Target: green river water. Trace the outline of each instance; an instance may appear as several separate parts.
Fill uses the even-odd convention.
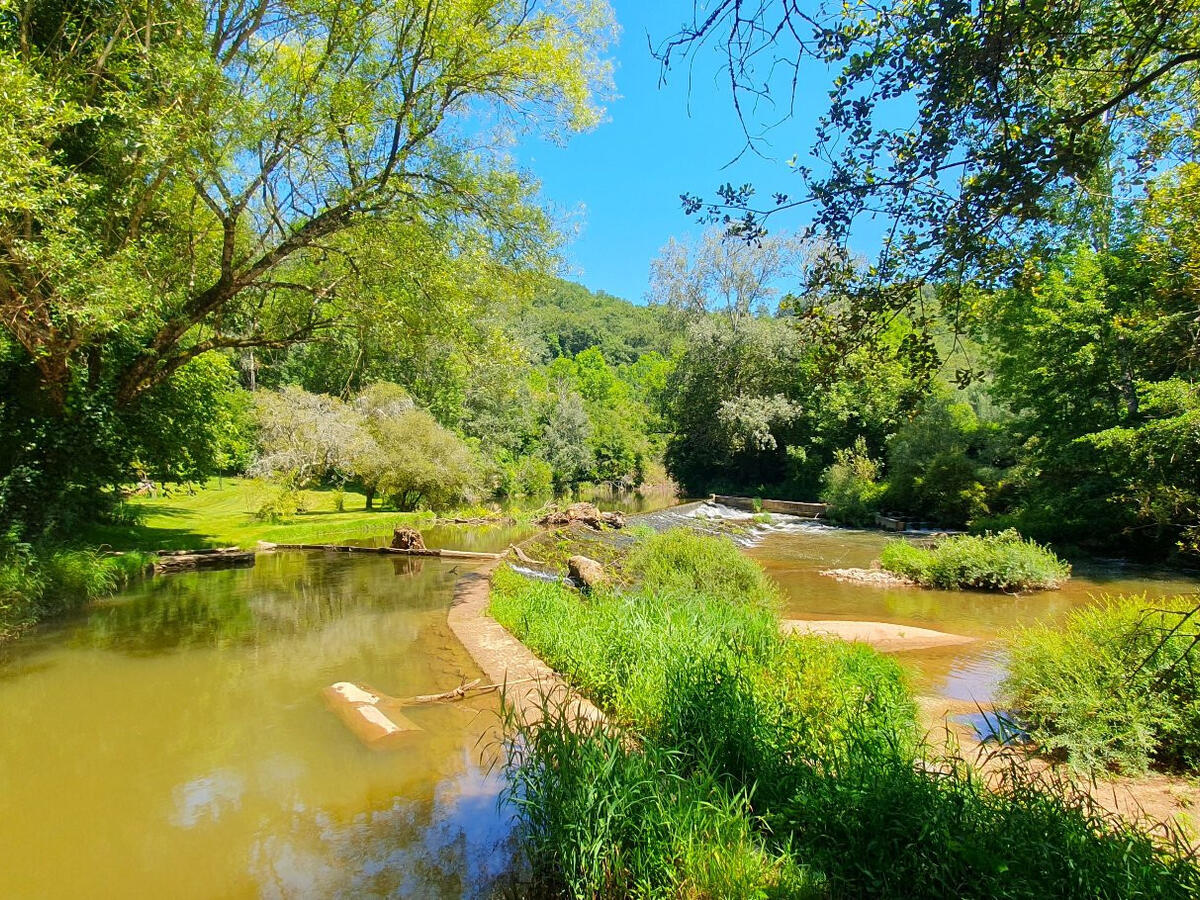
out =
[[[338,680],[360,681],[398,697],[445,690],[480,674],[447,629],[446,613],[462,563],[317,553],[261,554],[254,569],[176,575],[148,580],[76,617],[41,628],[0,655],[0,896],[25,898],[138,897],[452,897],[485,895],[513,864],[510,812],[497,804],[502,781],[487,761],[495,755],[496,699],[415,709],[410,716],[423,730],[407,747],[388,752],[366,750],[324,706],[320,690]],[[1013,624],[1060,617],[1099,591],[1147,591],[1158,594],[1198,590],[1196,581],[1113,566],[1088,569],[1063,591],[1020,598],[844,585],[818,575],[821,567],[867,565],[886,538],[879,534],[815,528],[769,535],[751,552],[785,588],[789,617],[887,620],[976,635],[982,642],[938,653],[910,654],[922,692],[985,700],[1003,664],[991,640]],[[428,533],[429,543],[497,550],[521,535],[519,530],[457,530]]]

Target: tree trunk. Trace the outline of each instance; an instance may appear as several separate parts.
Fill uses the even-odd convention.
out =
[[[366,509],[369,510],[373,509],[373,502],[377,491],[373,488],[368,488],[365,490],[366,504]]]

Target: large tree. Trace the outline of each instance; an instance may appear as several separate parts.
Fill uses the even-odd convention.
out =
[[[28,516],[74,484],[90,489],[120,477],[134,452],[123,431],[143,399],[205,352],[284,348],[346,322],[360,329],[374,293],[380,320],[391,308],[378,297],[398,283],[420,284],[431,234],[443,257],[502,264],[540,253],[548,222],[533,202],[535,187],[505,162],[504,145],[515,130],[559,137],[597,123],[610,69],[602,54],[614,26],[605,0],[152,0],[134,5],[110,1],[0,0],[0,393],[0,519]],[[419,252],[405,252],[408,238],[423,241]],[[434,263],[439,278],[453,266]]]
[[[688,208],[720,220],[750,238],[760,233],[767,217],[781,210],[811,210],[813,226],[822,236],[846,247],[866,219],[884,220],[884,243],[874,266],[864,269],[836,267],[814,274],[850,283],[853,295],[882,312],[919,301],[921,285],[932,279],[1002,281],[1019,265],[1025,251],[1053,238],[1056,224],[1105,219],[1121,195],[1136,191],[1146,173],[1196,153],[1196,87],[1200,73],[1200,4],[1193,0],[1031,0],[889,0],[851,4],[835,0],[719,0],[696,5],[693,21],[661,45],[658,53],[669,70],[699,59],[700,48],[715,44],[750,142],[766,138],[758,122],[788,120],[796,97],[833,75],[828,109],[817,124],[809,163],[797,146],[799,183],[777,184],[764,202],[751,186],[725,185],[711,201],[692,195],[685,198]],[[785,138],[779,129],[768,138],[777,143]]]
[[[605,3],[504,0],[156,0],[144,4],[4,0],[0,5],[0,171],[0,320],[34,363],[51,410],[64,408],[77,364],[85,362],[94,378],[111,377],[117,404],[127,404],[201,353],[221,347],[275,346],[303,339],[327,323],[326,305],[339,283],[323,275],[322,259],[354,252],[349,232],[382,216],[407,221],[479,220],[496,229],[523,224],[528,193],[514,173],[496,168],[487,128],[502,121],[556,135],[595,124],[608,66],[599,58],[611,23]]]

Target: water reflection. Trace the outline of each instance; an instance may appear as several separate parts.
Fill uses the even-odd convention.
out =
[[[495,696],[453,705],[412,709],[411,719],[423,730],[404,750],[379,754],[363,748],[322,704],[319,690],[338,679],[366,682],[398,697],[437,692],[480,675],[446,627],[445,614],[455,577],[446,563],[313,553],[264,555],[255,569],[179,575],[150,581],[90,613],[35,633],[0,661],[0,895],[37,897],[473,896],[483,894],[512,860],[508,812],[498,808],[499,782],[479,760],[496,733]]]

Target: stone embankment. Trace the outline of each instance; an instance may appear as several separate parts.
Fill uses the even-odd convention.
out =
[[[496,569],[495,564],[459,577],[455,587],[453,602],[448,614],[448,625],[490,682],[506,684],[505,701],[526,725],[538,721],[544,708],[567,705],[572,716],[592,721],[604,721],[604,714],[592,704],[572,691],[558,674],[488,614],[491,574]]]

